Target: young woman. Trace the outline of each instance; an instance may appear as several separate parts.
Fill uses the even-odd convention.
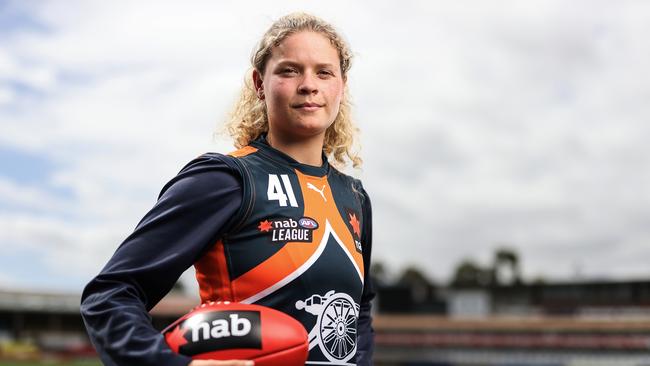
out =
[[[170,351],[159,332],[151,326],[148,311],[168,292],[185,269],[194,264],[202,302],[219,300],[259,304],[281,310],[301,322],[309,333],[310,349],[307,364],[368,365],[372,363],[373,333],[371,326],[370,302],[374,294],[369,278],[371,243],[371,212],[369,198],[359,181],[341,173],[330,164],[343,165],[349,160],[356,167],[362,160],[351,150],[356,131],[351,121],[346,83],[351,54],[346,44],[332,26],[318,18],[298,12],[277,20],[264,35],[252,59],[253,70],[232,115],[229,129],[239,150],[227,155],[208,153],[192,161],[164,187],[157,203],[122,244],[100,274],[89,283],[83,292],[81,310],[90,337],[106,365],[249,365],[243,361],[194,361]]]

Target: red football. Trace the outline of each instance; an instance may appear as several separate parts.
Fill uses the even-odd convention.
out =
[[[194,359],[205,359],[226,360],[233,359],[254,360],[256,366],[275,365],[304,365],[308,355],[308,335],[302,324],[290,316],[277,310],[259,305],[224,302],[211,302],[197,307],[167,327],[163,332],[167,343],[174,352],[188,356]]]

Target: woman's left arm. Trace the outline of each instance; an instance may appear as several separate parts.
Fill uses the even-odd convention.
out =
[[[375,296],[375,289],[370,274],[370,267],[372,243],[372,219],[371,204],[368,195],[363,188],[360,188],[363,196],[362,207],[362,232],[361,239],[364,264],[364,287],[360,307],[360,311],[357,326],[357,365],[361,366],[372,365],[372,357],[374,349],[374,331],[372,327],[371,305],[371,301]]]

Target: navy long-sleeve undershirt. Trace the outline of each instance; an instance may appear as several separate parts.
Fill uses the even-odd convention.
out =
[[[228,230],[229,222],[237,212],[242,202],[242,183],[239,173],[226,164],[218,154],[206,154],[190,163],[164,187],[155,206],[144,216],[131,235],[127,237],[98,275],[88,283],[82,294],[81,311],[90,338],[104,365],[128,365],[151,366],[155,365],[186,366],[192,360],[188,357],[173,353],[166,344],[161,333],[152,326],[149,311],[167,294],[182,273],[191,266]],[[370,365],[373,346],[373,337],[370,319],[370,301],[374,295],[368,274],[370,268],[365,268],[367,278],[358,323],[358,365]],[[367,199],[363,210],[368,215],[363,222],[370,223],[370,203]],[[364,250],[364,259],[368,265],[370,258],[370,244]],[[370,235],[370,224],[364,226],[364,235]],[[370,243],[370,236],[364,242]]]

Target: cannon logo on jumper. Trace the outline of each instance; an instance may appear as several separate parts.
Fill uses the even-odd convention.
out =
[[[339,365],[352,365],[348,363],[355,354],[357,347],[356,341],[357,335],[357,321],[359,314],[359,306],[347,293],[338,293],[332,290],[323,295],[315,294],[303,300],[297,301],[295,305],[296,309],[305,311],[317,317],[316,323],[309,333],[308,338],[310,351],[318,347],[325,358],[331,363]]]
[[[315,220],[308,217],[303,217],[299,219],[288,218],[272,219],[267,219],[260,222],[258,226],[259,231],[263,233],[268,233],[271,241],[274,242],[311,242],[313,237],[313,230],[317,229],[319,226]]]

